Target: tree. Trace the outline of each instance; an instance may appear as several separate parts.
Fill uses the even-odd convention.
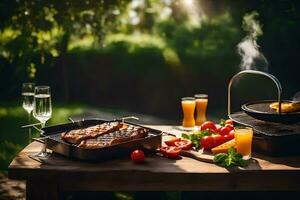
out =
[[[1,39],[0,54],[0,68],[15,67],[22,79],[27,79],[27,74],[29,79],[35,79],[36,70],[40,67],[51,66],[57,61],[61,66],[63,77],[63,83],[65,91],[65,98],[67,101],[69,88],[68,81],[68,72],[65,61],[65,57],[71,40],[75,38],[79,39],[86,35],[91,35],[95,44],[102,44],[105,34],[114,27],[115,19],[129,1],[125,0],[88,0],[84,1],[70,0],[58,1],[60,0],[18,0],[14,1],[6,0],[0,3],[0,22]]]

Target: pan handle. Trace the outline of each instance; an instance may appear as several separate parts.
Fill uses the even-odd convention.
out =
[[[139,118],[134,116],[127,116],[125,117],[124,117],[117,119],[114,120],[121,120],[124,124],[124,122],[126,119],[130,119],[139,120]]]
[[[46,142],[42,139],[46,139],[44,138],[32,138],[32,140],[43,144]]]
[[[263,72],[255,70],[244,70],[234,75],[230,80],[228,86],[228,117],[233,120],[233,119],[231,116],[231,87],[234,81],[240,76],[244,74],[256,74],[268,77],[269,78],[274,82],[277,88],[279,107],[279,114],[281,114],[281,99],[282,89],[281,84],[277,78],[275,76],[268,73]]]

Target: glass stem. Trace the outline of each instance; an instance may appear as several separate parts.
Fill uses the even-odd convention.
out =
[[[32,138],[31,131],[31,127],[29,127],[28,130],[28,135],[29,145],[31,142]],[[31,112],[28,112],[28,121],[30,125],[31,123]]]
[[[41,128],[44,128],[46,123],[47,122],[41,121]]]
[[[41,153],[42,152],[43,153],[47,153],[46,146],[45,142],[42,147]],[[45,123],[47,122],[41,122],[41,128],[44,128],[45,127]]]
[[[46,146],[45,142],[42,147],[41,153],[42,152],[43,153],[47,153]]]

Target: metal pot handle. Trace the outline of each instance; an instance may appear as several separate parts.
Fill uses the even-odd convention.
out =
[[[281,99],[282,89],[281,85],[279,81],[275,76],[268,73],[263,72],[255,70],[244,70],[234,75],[230,80],[228,86],[228,117],[233,120],[231,116],[231,87],[234,81],[240,76],[244,74],[256,74],[268,77],[269,78],[274,82],[277,88],[278,95],[279,109],[279,114],[281,114]]]

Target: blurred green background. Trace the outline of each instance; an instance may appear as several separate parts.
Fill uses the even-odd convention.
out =
[[[208,115],[214,118],[226,117],[227,93],[227,85],[230,78],[242,69],[243,59],[255,59],[247,66],[274,74],[281,81],[284,91],[284,98],[289,99],[299,90],[300,80],[299,76],[300,30],[300,0],[275,0],[271,1],[259,0],[246,1],[218,0],[89,0],[82,1],[72,0],[57,1],[45,0],[1,0],[0,5],[0,161],[0,169],[5,170],[13,157],[27,142],[25,131],[19,127],[27,122],[27,116],[21,105],[21,84],[28,81],[51,86],[54,111],[50,124],[66,123],[68,116],[84,114],[86,108],[122,110],[156,116],[179,124],[181,119],[180,98],[184,96],[191,96],[197,93],[207,93],[209,97]],[[270,82],[263,78],[250,76],[237,84],[234,101],[235,109],[245,102],[256,99],[274,98],[275,90]],[[243,41],[250,41],[255,49],[253,57],[253,48],[239,55],[239,44],[244,44]]]
[[[104,111],[122,116],[126,113],[140,113],[162,119],[174,124],[180,124],[181,117],[180,98],[184,96],[191,96],[197,93],[207,93],[209,97],[208,115],[209,119],[226,118],[227,94],[227,83],[234,74],[244,69],[255,69],[265,71],[274,75],[281,81],[283,88],[283,97],[290,100],[300,88],[299,68],[300,40],[300,0],[243,0],[237,1],[225,0],[80,0],[1,0],[0,6],[0,171],[6,171],[11,159],[28,143],[27,132],[19,127],[27,123],[27,114],[21,106],[21,84],[28,81],[52,86],[53,116],[48,125],[66,123],[69,116],[82,116],[89,111]],[[235,84],[233,101],[234,111],[239,109],[240,105],[251,100],[275,98],[276,92],[271,82],[263,77],[249,76]],[[103,193],[90,195],[94,198],[103,197],[109,199],[140,199],[151,196],[156,199],[180,199],[181,193]]]

